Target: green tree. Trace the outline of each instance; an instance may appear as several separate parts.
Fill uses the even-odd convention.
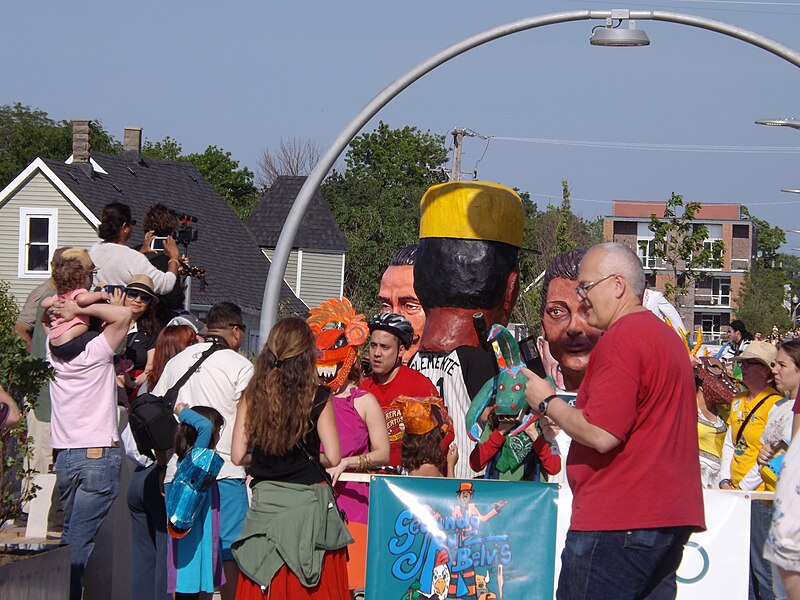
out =
[[[229,205],[241,220],[245,220],[249,217],[259,200],[259,193],[253,182],[254,174],[246,167],[239,168],[239,162],[233,159],[231,153],[211,144],[204,152],[184,155],[182,145],[172,137],[166,136],[162,140],[154,142],[146,139],[142,147],[142,155],[147,158],[191,162],[215,190]]]
[[[18,103],[0,106],[0,187],[4,187],[37,157],[64,160],[72,154],[72,124],[68,121],[55,121],[44,111]],[[107,132],[99,121],[92,121],[90,128],[90,144],[93,151],[116,154],[121,151],[121,144]]]
[[[10,429],[0,428],[0,523],[19,516],[23,504],[35,497],[36,488],[31,481],[36,472],[25,466],[25,459],[31,459],[33,450],[32,439],[27,436],[27,415],[33,408],[29,400],[36,398],[39,390],[52,375],[52,369],[46,361],[32,357],[27,351],[24,342],[12,331],[18,317],[18,308],[8,290],[8,284],[0,280],[0,347],[4,348],[0,356],[0,384],[17,402],[23,415],[20,424]]]
[[[745,206],[741,206],[743,217],[750,219],[752,223],[756,226],[757,236],[757,261],[760,266],[771,268],[778,268],[781,264],[778,256],[780,247],[786,243],[786,231],[777,226],[773,227],[765,220],[760,219],[750,214],[749,209]]]
[[[562,187],[562,204],[560,210],[560,216],[556,231],[556,254],[576,248],[576,241],[569,236],[569,230],[571,221],[574,217],[571,208],[570,198],[572,197],[567,179],[561,181]]]
[[[562,180],[562,201],[560,207],[549,204],[542,212],[531,200],[527,192],[520,192],[526,217],[524,243],[525,248],[538,250],[540,254],[525,252],[520,253],[520,296],[511,318],[512,322],[526,323],[534,332],[540,328],[541,289],[540,278],[553,258],[564,251],[577,248],[588,248],[603,241],[602,222],[600,218],[589,221],[572,212],[571,205],[571,196],[567,180]]]
[[[212,145],[207,147],[203,153],[188,154],[185,159],[195,165],[204,177],[242,220],[246,220],[252,212],[259,200],[257,191],[253,181],[254,174],[246,167],[239,168],[239,162],[232,158],[231,153]]]
[[[721,239],[707,244],[709,233],[705,224],[695,222],[695,217],[702,204],[695,202],[684,203],[682,195],[672,193],[671,198],[667,201],[663,217],[652,215],[649,228],[654,234],[652,255],[662,260],[672,272],[674,281],[666,283],[664,294],[674,304],[679,303],[680,298],[686,294],[692,282],[709,276],[704,269],[722,267],[725,248]]]
[[[141,153],[143,157],[161,160],[182,160],[182,148],[181,144],[169,136],[165,136],[163,140],[153,142],[147,138],[143,143]]]
[[[775,324],[779,327],[779,331],[784,332],[790,328],[790,316],[784,304],[784,285],[788,280],[782,271],[775,269],[755,266],[745,277],[736,302],[738,307],[735,312],[737,318],[745,322],[749,331],[761,331],[767,334]]]
[[[447,159],[444,138],[409,126],[394,130],[381,121],[375,131],[357,136],[351,143],[345,158],[346,169],[342,172],[333,171],[322,184],[321,191],[331,208],[338,225],[347,239],[349,249],[345,269],[344,295],[350,299],[359,312],[370,314],[377,311],[376,297],[381,276],[393,254],[402,247],[418,241],[419,221],[419,200],[430,185],[444,181],[443,167]]]

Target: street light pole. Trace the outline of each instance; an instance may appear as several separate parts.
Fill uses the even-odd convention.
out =
[[[295,236],[312,197],[335,162],[350,142],[371,118],[395,97],[420,78],[451,59],[488,42],[519,32],[550,25],[583,20],[649,20],[670,22],[708,30],[732,37],[759,47],[800,68],[800,53],[758,34],[725,23],[696,16],[662,11],[592,10],[577,10],[547,14],[524,19],[490,29],[454,44],[421,63],[383,89],[345,126],[322,156],[300,190],[286,219],[273,255],[265,287],[259,332],[261,345],[265,344],[268,333],[276,319],[279,305],[281,286]]]

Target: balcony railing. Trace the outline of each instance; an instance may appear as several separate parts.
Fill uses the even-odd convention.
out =
[[[729,308],[731,305],[731,295],[715,294],[700,294],[695,291],[695,306],[712,306]]]

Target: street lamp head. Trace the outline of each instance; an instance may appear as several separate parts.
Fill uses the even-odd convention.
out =
[[[605,26],[599,26],[594,28],[590,37],[590,44],[594,46],[617,47],[631,47],[646,46],[650,44],[650,40],[644,30],[636,29],[635,21],[628,20],[628,28],[620,28],[622,21],[621,18],[616,26],[612,26],[613,18],[608,18],[606,22]]]
[[[781,192],[792,193],[800,194],[800,189],[781,189]]]
[[[773,126],[782,126],[800,129],[800,120],[793,117],[787,118],[767,119],[756,120],[755,123],[760,125]]]

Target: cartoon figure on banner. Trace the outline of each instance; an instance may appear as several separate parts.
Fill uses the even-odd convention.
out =
[[[500,374],[487,382],[473,400],[466,418],[466,426],[469,437],[478,443],[470,457],[470,466],[476,471],[486,468],[485,479],[528,480],[538,480],[542,468],[549,476],[558,473],[562,467],[560,457],[538,430],[535,422],[539,417],[530,413],[525,398],[526,377],[521,370],[525,365],[520,356],[519,346],[510,331],[499,325],[494,325],[489,333],[488,340],[494,347]]]
[[[448,598],[451,577],[449,565],[450,561],[448,553],[445,549],[440,549],[437,553],[431,576],[430,592],[421,592],[422,587],[419,579],[416,580],[403,595],[399,600],[415,600],[424,599],[443,600]]]
[[[468,452],[473,446],[465,431],[465,417],[472,399],[486,382],[497,374],[492,354],[485,346],[485,329],[496,323],[507,325],[519,293],[519,251],[523,244],[525,216],[521,198],[513,190],[500,184],[476,181],[457,181],[433,186],[427,190],[420,202],[420,239],[414,266],[414,289],[427,315],[419,351],[409,365],[424,374],[437,386],[455,425],[456,442],[461,452]],[[456,466],[456,476],[465,479],[475,476],[465,462]],[[480,313],[477,323],[474,316]]]
[[[345,298],[340,299],[332,298],[321,303],[319,307],[312,308],[307,323],[315,334],[318,354],[317,369],[323,384],[335,392],[340,389],[357,358],[358,353],[357,348],[366,341],[369,331],[363,315],[357,314],[349,300]]]

